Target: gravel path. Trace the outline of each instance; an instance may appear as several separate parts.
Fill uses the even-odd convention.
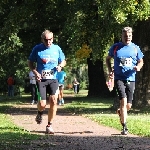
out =
[[[32,105],[28,104],[27,105],[23,105],[19,106],[12,111],[11,114],[14,123],[19,126],[33,133],[33,134],[37,134],[42,135],[41,139],[38,141],[36,140],[31,142],[27,149],[30,150],[150,150],[150,138],[138,137],[140,136],[128,134],[127,136],[120,135],[120,131],[117,130],[112,128],[103,126],[104,125],[99,125],[89,119],[74,114],[68,113],[64,111],[63,106],[58,106],[57,116],[55,118],[53,124],[53,128],[55,132],[55,134],[53,135],[49,135],[45,134],[45,127],[47,124],[47,112],[49,105],[47,105],[45,112],[43,116],[43,121],[41,125],[36,124],[35,119],[35,118],[37,111],[36,105]]]

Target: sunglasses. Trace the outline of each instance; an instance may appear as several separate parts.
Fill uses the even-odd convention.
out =
[[[53,37],[49,39],[44,39],[44,42],[47,42],[52,40],[53,38]]]

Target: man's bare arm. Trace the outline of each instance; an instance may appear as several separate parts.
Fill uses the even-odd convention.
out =
[[[59,65],[59,66],[64,67],[66,64],[66,60],[63,60]]]
[[[107,56],[106,59],[106,63],[109,73],[113,72],[112,71],[111,63],[111,59],[112,57],[111,56]]]
[[[138,62],[137,66],[136,66],[133,68],[137,71],[141,71],[139,70],[143,67],[144,61],[143,63],[143,59],[142,59],[138,60]]]
[[[31,71],[35,74],[37,81],[40,81],[41,80],[41,76],[36,70],[36,68],[34,62],[33,62],[29,60],[28,61],[28,65]]]

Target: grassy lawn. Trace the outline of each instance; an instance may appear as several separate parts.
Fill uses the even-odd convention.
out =
[[[79,114],[103,125],[115,128],[119,130],[121,130],[122,126],[120,124],[118,115],[116,114],[116,110],[112,109],[113,99],[99,98],[87,98],[86,96],[87,94],[85,90],[82,95],[82,90],[79,95],[76,95],[75,99],[71,103],[67,103],[64,108],[74,113]],[[150,110],[149,108],[146,108],[142,109],[131,109],[128,113],[127,123],[129,130],[130,133],[141,136],[150,137]]]
[[[25,131],[25,130],[14,125],[12,121],[11,120],[10,116],[7,112],[15,105],[21,104],[27,99],[23,97],[18,100],[16,99],[5,100],[1,99],[4,97],[0,97],[0,149],[7,150],[12,149],[16,150],[21,148],[22,146],[22,149],[26,149],[24,148],[29,145],[31,140],[34,140],[39,138],[39,136],[34,134],[30,134],[30,132]]]

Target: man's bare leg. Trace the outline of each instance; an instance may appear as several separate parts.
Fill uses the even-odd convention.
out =
[[[59,105],[60,105],[64,104],[63,93],[63,87],[59,87]]]
[[[58,94],[56,95],[51,95],[49,98],[50,103],[50,107],[48,113],[48,125],[46,127],[46,132],[49,134],[54,134],[54,132],[52,128],[52,122],[55,116],[56,116],[57,108],[57,104]]]
[[[121,121],[122,123],[126,123],[127,115],[127,98],[123,98],[120,102],[121,102],[120,107],[121,117]]]
[[[122,98],[122,100],[120,102],[120,106],[121,120],[121,124],[122,122],[123,129],[121,133],[121,134],[125,135],[123,134],[127,134],[127,130],[128,132],[126,124],[127,118],[127,98]]]
[[[38,112],[38,113],[35,120],[36,120],[37,124],[41,124],[42,120],[42,118],[43,112],[46,106],[46,100],[40,100],[40,102],[39,100],[37,104]]]
[[[52,121],[56,114],[57,108],[57,97],[59,96],[55,95],[51,95],[49,99],[50,101],[50,107],[48,113],[48,122],[52,123]]]

